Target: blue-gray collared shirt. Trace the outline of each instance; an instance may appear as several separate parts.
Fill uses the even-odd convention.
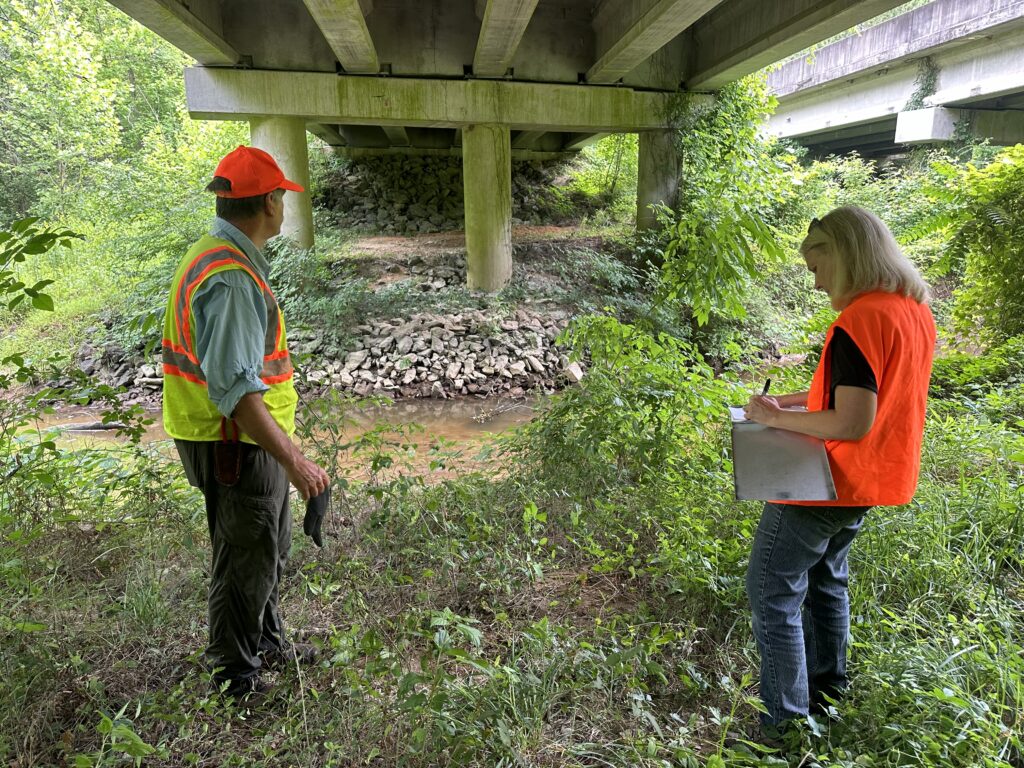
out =
[[[195,323],[196,352],[207,381],[209,397],[222,415],[230,418],[241,398],[248,393],[265,391],[270,388],[260,380],[267,327],[266,306],[261,288],[243,270],[228,270],[214,275],[205,280],[193,296],[192,306]],[[267,260],[246,235],[231,223],[218,217],[214,221],[209,234],[230,241],[246,255],[266,283],[270,268]]]

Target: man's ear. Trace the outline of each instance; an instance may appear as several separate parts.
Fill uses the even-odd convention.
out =
[[[264,195],[264,201],[263,199],[264,207],[264,212],[267,216],[271,216],[273,212],[274,197],[277,191],[272,191]]]

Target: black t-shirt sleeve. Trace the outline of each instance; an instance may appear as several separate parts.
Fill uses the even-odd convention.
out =
[[[867,389],[877,394],[878,390],[876,378],[870,366],[854,341],[843,329],[836,327],[830,342],[830,352],[831,360],[829,409],[834,408],[834,395],[836,386],[853,386]]]

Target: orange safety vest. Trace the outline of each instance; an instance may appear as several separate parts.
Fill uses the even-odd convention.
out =
[[[837,501],[785,502],[805,505],[854,506],[899,505],[910,501],[916,489],[919,474],[928,389],[936,337],[935,323],[929,306],[897,293],[875,291],[859,295],[846,307],[828,330],[823,351],[809,391],[807,406],[809,411],[826,410],[829,401],[831,367],[830,344],[835,328],[842,328],[856,344],[874,373],[878,388],[876,417],[869,433],[859,440],[825,440],[826,447],[837,493]]]
[[[284,319],[273,293],[248,258],[229,241],[208,235],[200,239],[179,262],[165,312],[162,356],[164,377],[163,400],[163,416],[165,431],[174,438],[197,441],[215,441],[223,438],[222,416],[208,395],[206,378],[195,351],[195,333],[192,305],[193,296],[206,279],[215,274],[229,270],[243,270],[263,291],[267,323],[261,380],[271,388],[262,396],[272,418],[290,436],[295,432],[295,408],[297,396],[293,383],[293,368],[287,345]],[[239,439],[251,443],[256,442],[243,432]]]

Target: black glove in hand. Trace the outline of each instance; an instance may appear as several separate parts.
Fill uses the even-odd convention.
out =
[[[304,534],[311,536],[315,544],[319,547],[323,546],[321,534],[321,528],[323,520],[330,503],[330,485],[319,496],[308,498],[303,525]]]

